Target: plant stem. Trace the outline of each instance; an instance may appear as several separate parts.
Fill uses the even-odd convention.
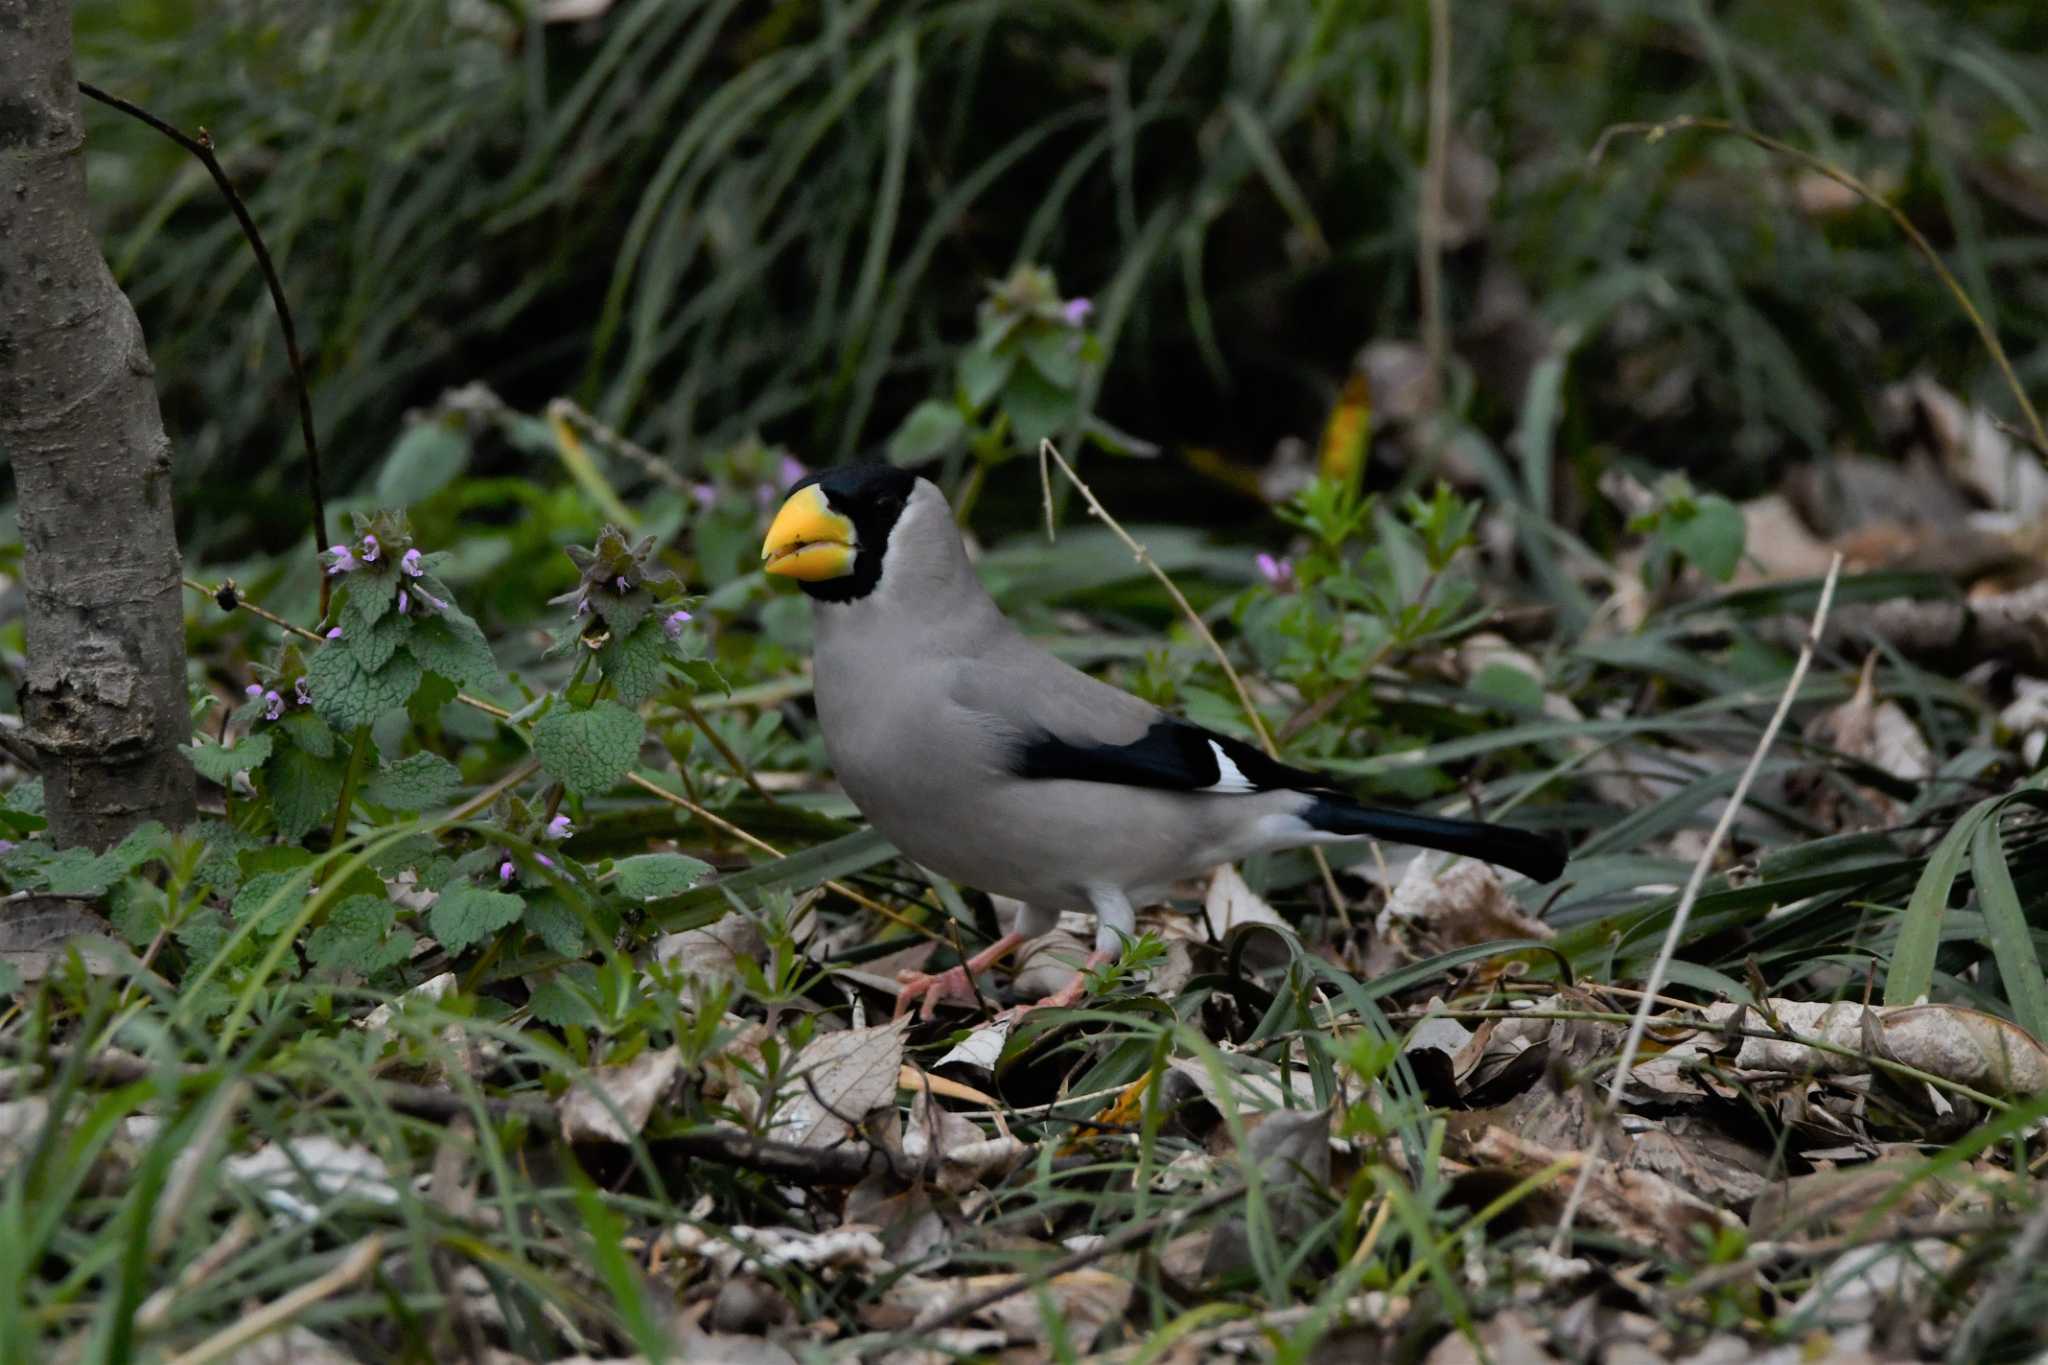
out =
[[[971,512],[985,484],[988,467],[987,462],[979,458],[974,458],[970,469],[954,502],[956,524],[964,528],[968,523]]]
[[[364,755],[370,745],[370,726],[358,726],[352,740],[350,753],[345,772],[330,843],[330,849],[339,848],[344,842],[353,799]]]

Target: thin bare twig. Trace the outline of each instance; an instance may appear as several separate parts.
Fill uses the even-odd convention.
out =
[[[585,435],[609,451],[634,463],[649,477],[678,491],[689,491],[689,482],[658,456],[607,425],[566,397],[557,397],[548,403],[548,415],[561,417],[582,429]]]
[[[288,1324],[302,1312],[356,1282],[374,1267],[383,1250],[383,1235],[374,1234],[360,1241],[329,1271],[224,1328],[188,1352],[172,1357],[166,1365],[201,1365],[230,1356],[249,1343]]]
[[[1746,796],[1790,709],[1809,668],[1829,612],[1842,565],[1839,552],[1832,559],[1808,633],[1777,706],[1688,879],[1649,974],[1615,1068],[1600,1120],[1593,1125],[1590,1143],[1549,1247],[1554,1255],[1564,1254],[1576,1213],[1603,1151],[1608,1118],[1616,1112],[1673,956],[1710,867],[1744,803]]]
[[[1161,584],[1225,673],[1263,750],[1272,758],[1279,759],[1279,751],[1243,680],[1209,626],[1141,543],[1135,540],[1109,512],[1049,439],[1040,442],[1040,470],[1048,537],[1054,534],[1052,489],[1047,459],[1056,463],[1087,503],[1091,515],[1103,523],[1133,556],[1135,560]],[[1348,931],[1352,926],[1349,909],[1322,849],[1313,846],[1309,849],[1323,880],[1325,890]]]
[[[1427,145],[1418,217],[1417,256],[1422,335],[1432,381],[1440,394],[1445,391],[1448,346],[1442,294],[1442,255],[1446,210],[1445,205],[1451,96],[1450,90],[1451,34],[1448,0],[1429,0],[1430,44]]]
[[[142,122],[178,145],[200,161],[225,199],[254,254],[278,317],[297,394],[301,431],[307,454],[309,488],[312,506],[312,530],[316,561],[327,545],[323,481],[309,388],[293,318],[278,272],[256,224],[215,155],[211,135],[202,127],[196,139],[141,107],[84,82],[77,83],[81,93]],[[331,585],[324,575],[320,583],[320,612],[325,617]]]
[[[756,796],[771,805],[779,804],[759,783],[750,767],[713,728],[694,702],[686,699],[680,703],[680,708],[693,725],[707,740],[731,769]]]
[[[1929,241],[1905,213],[1856,176],[1807,151],[1727,120],[1686,115],[1658,123],[1625,122],[1612,125],[1603,131],[1589,154],[1589,162],[1598,163],[1611,139],[1624,134],[1638,134],[1655,143],[1674,131],[1697,129],[1739,137],[1776,154],[1788,158],[1838,184],[1884,212],[1921,255],[1970,320],[2026,418],[2031,432],[2030,442],[2037,450],[2048,451],[2048,429],[2021,383],[1997,335],[1965,289]]]

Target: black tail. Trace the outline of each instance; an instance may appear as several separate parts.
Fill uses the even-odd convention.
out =
[[[1318,794],[1314,804],[1303,816],[1316,828],[1333,834],[1371,836],[1471,857],[1511,869],[1540,882],[1550,882],[1562,874],[1568,857],[1563,839],[1496,824],[1431,816],[1364,806],[1336,794]]]

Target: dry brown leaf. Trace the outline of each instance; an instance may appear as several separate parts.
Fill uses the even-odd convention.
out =
[[[1477,1325],[1473,1339],[1453,1330],[1425,1358],[1425,1365],[1559,1365],[1561,1359],[1547,1349],[1548,1332],[1540,1322],[1514,1309],[1508,1309]]]
[[[766,957],[766,946],[757,923],[741,914],[731,912],[711,925],[661,936],[655,943],[655,954],[663,964],[708,988],[739,981],[737,962],[743,956],[759,961]],[[686,1004],[695,1005],[695,992],[687,989],[679,992]]]
[[[12,898],[0,914],[0,964],[12,964],[24,981],[41,981],[75,949],[89,975],[108,975],[121,971],[121,956],[114,947],[120,937],[111,924],[86,900],[69,896],[32,894]]]
[[[2048,680],[2022,676],[2013,680],[2015,698],[1999,714],[1999,725],[2019,742],[2021,754],[2030,768],[2038,767],[2048,749]]]
[[[1423,854],[1410,859],[1375,922],[1374,967],[1391,965],[1425,958],[1459,947],[1514,938],[1550,939],[1555,934],[1551,927],[1527,915],[1506,892],[1491,865],[1463,858],[1438,871],[1441,855]]]
[[[1244,925],[1266,926],[1292,937],[1292,927],[1260,897],[1251,888],[1233,865],[1223,864],[1212,873],[1204,900],[1204,915],[1209,933],[1214,940],[1220,941],[1235,928]]]
[[[1805,728],[1806,737],[1905,782],[1922,783],[1934,774],[1934,752],[1907,713],[1892,700],[1878,701],[1874,689],[1875,652],[1866,657],[1857,689],[1849,699],[1815,717]],[[1893,824],[1903,808],[1897,799],[1872,787],[1861,787],[1864,805],[1857,810],[1838,787],[1809,772],[1786,779],[1787,795],[1804,796],[1820,821],[1834,828],[1844,828],[1853,814],[1874,826]]]
[[[1744,502],[1741,507],[1746,530],[1745,552],[1733,580],[1736,585],[1823,577],[1831,564],[1834,551],[1810,531],[1794,506],[1783,494],[1774,493]]]
[[[1603,1162],[1588,1181],[1579,1216],[1588,1224],[1640,1245],[1662,1247],[1674,1256],[1696,1255],[1701,1233],[1711,1236],[1718,1228],[1738,1226],[1732,1215],[1682,1190],[1670,1181],[1647,1170],[1619,1169]],[[1525,1180],[1566,1157],[1576,1162],[1577,1153],[1563,1152],[1533,1142],[1497,1126],[1489,1126],[1470,1146],[1470,1159],[1477,1165],[1491,1166],[1513,1181]],[[1560,1209],[1574,1167],[1570,1166],[1530,1198],[1538,1209]]]
[[[775,1139],[813,1147],[829,1147],[846,1140],[872,1110],[893,1105],[903,1054],[904,1039],[910,1021],[903,1019],[886,1024],[819,1035],[793,1060],[793,1077],[781,1097],[782,1102],[766,1132]]]
[[[1763,1012],[1749,1012],[1744,1026],[1759,1029],[1770,1027],[1769,1018],[1799,1037],[1845,1049],[1852,1055],[1814,1048],[1790,1039],[1743,1037],[1733,1063],[1738,1070],[1782,1072],[1803,1075],[1861,1075],[1871,1070],[1864,1056],[1863,1032],[1866,1013],[1882,1023],[1884,1044],[1896,1061],[1946,1080],[1998,1095],[2024,1096],[2048,1091],[2048,1050],[2018,1025],[1985,1012],[1945,1003],[1897,1007],[1848,1002],[1812,1002],[1770,999]],[[1708,1007],[1707,1017],[1716,1024],[1730,1023],[1740,1008],[1730,1003]],[[1685,1045],[1689,1052],[1713,1045],[1710,1038]]]
[[[772,1270],[782,1267],[800,1267],[813,1272],[848,1270],[867,1275],[887,1272],[891,1267],[875,1227],[848,1223],[818,1233],[793,1228],[736,1226],[710,1231],[695,1223],[678,1223],[665,1230],[656,1241],[660,1258],[678,1257],[706,1263],[723,1276],[745,1269]]]
[[[999,1060],[1015,1020],[1014,1015],[1002,1015],[974,1029],[966,1038],[957,1043],[933,1065],[942,1067],[951,1064],[960,1064],[991,1072]]]
[[[359,1026],[367,1033],[374,1035],[388,1034],[396,1009],[402,1009],[410,1003],[436,1003],[459,985],[453,972],[443,972],[405,991],[392,1002],[377,1006],[360,1021]]]
[[[395,1205],[400,1197],[384,1161],[364,1146],[347,1144],[316,1134],[261,1146],[252,1152],[228,1157],[220,1164],[224,1176],[250,1187],[261,1202],[283,1214],[311,1224],[326,1215],[322,1204],[344,1199],[379,1206]]]
[[[668,1091],[683,1063],[678,1049],[671,1047],[642,1053],[624,1065],[593,1068],[582,1073],[557,1104],[563,1138],[571,1142],[594,1141],[630,1144],[646,1125],[656,1104]]]
[[[972,1122],[931,1101],[925,1093],[919,1092],[913,1100],[910,1121],[902,1142],[904,1156],[918,1168],[936,1171],[938,1186],[947,1193],[958,1194],[1006,1175],[1030,1154],[1030,1147],[1010,1134],[988,1135]]]
[[[1922,1071],[1996,1095],[2029,1096],[2048,1090],[2048,1050],[2017,1024],[1985,1012],[1954,1005],[1934,1004],[1902,1007],[1883,1013],[1884,1039],[1895,1060]]]
[[[2048,471],[2033,450],[2001,431],[1991,413],[1972,407],[1924,374],[1886,390],[1883,401],[1896,420],[1916,409],[1933,439],[1936,455],[1954,477],[1992,507],[2024,521],[2035,521],[2048,512]]]
[[[982,1351],[999,1344],[1049,1346],[1049,1328],[1039,1305],[1041,1295],[1049,1299],[1060,1317],[1066,1353],[1084,1355],[1105,1324],[1121,1318],[1129,1306],[1133,1285],[1123,1276],[1102,1268],[1087,1268],[1061,1274],[1006,1297],[972,1315],[970,1320],[1001,1332],[1001,1343],[984,1341]],[[900,1329],[987,1290],[1016,1283],[1017,1275],[994,1274],[940,1278],[906,1275],[894,1282],[869,1324],[884,1329]]]

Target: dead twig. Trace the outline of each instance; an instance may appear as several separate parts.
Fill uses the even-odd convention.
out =
[[[1452,38],[1448,0],[1429,0],[1430,35],[1427,102],[1428,108],[1427,146],[1417,224],[1417,256],[1421,330],[1431,378],[1439,393],[1445,392],[1448,346],[1442,295],[1442,245],[1444,236],[1449,124],[1451,117],[1450,71]]]
[[[84,82],[77,83],[81,93],[138,120],[177,144],[201,162],[222,194],[254,254],[278,317],[297,395],[301,434],[306,448],[316,562],[327,546],[325,509],[321,465],[308,384],[293,317],[278,272],[256,224],[215,155],[211,135],[202,127],[196,139],[141,107]],[[330,595],[330,581],[323,575],[320,582],[320,613],[325,617]]]
[[[383,1250],[383,1235],[374,1234],[357,1243],[332,1269],[219,1331],[191,1350],[170,1358],[166,1365],[201,1365],[233,1355],[248,1343],[287,1325],[301,1313],[359,1280],[375,1266]]]
[[[1642,987],[1643,997],[1636,1008],[1603,1105],[1603,1117],[1611,1117],[1618,1109],[1631,1070],[1672,959],[1706,877],[1788,712],[1809,668],[1829,612],[1842,565],[1842,556],[1837,552],[1826,576],[1811,626],[1777,705],[1688,879],[1649,974]],[[1549,1248],[1554,1255],[1564,1255],[1576,1213],[1602,1155],[1607,1123],[1594,1123],[1591,1140]]]

